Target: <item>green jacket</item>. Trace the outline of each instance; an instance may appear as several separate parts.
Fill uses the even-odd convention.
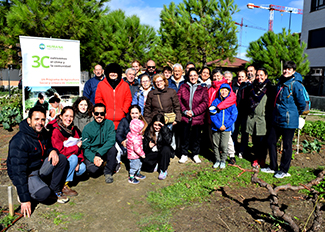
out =
[[[112,121],[107,119],[103,119],[105,120],[100,124],[95,121],[95,120],[87,124],[84,128],[82,134],[82,141],[83,139],[82,147],[84,150],[84,157],[88,159],[89,161],[93,162],[96,153],[97,153],[101,156],[105,155],[110,148],[114,146],[115,142],[115,127]]]
[[[266,115],[266,109],[267,97],[269,97],[265,94],[262,98],[260,102],[256,108],[254,112],[254,114],[250,115],[247,116],[246,131],[246,133],[252,134],[253,135],[255,131],[255,135],[259,136],[263,136],[266,135],[267,130]]]

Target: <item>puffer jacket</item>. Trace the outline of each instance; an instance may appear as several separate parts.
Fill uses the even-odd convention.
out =
[[[186,81],[183,75],[182,77],[181,75],[181,79],[179,83],[177,84],[174,77],[175,76],[171,76],[168,80],[168,87],[173,89],[177,92],[178,92],[181,86],[185,83],[186,83]]]
[[[194,114],[194,115],[191,120],[192,120],[192,126],[197,125],[203,125],[204,123],[205,113],[208,108],[208,96],[207,87],[202,87],[199,83],[195,86],[187,82],[181,86],[177,94],[179,98],[180,105],[182,114],[182,118],[181,121],[188,123],[190,118],[186,116],[186,111],[191,110]],[[193,91],[196,86],[196,89],[193,95],[191,101],[191,92],[194,92]],[[191,102],[191,106],[190,108],[190,104]]]
[[[226,131],[231,131],[233,123],[236,121],[238,113],[237,109],[235,104],[233,104],[227,108],[222,110],[218,113],[210,115],[212,123],[211,122],[212,130],[215,131],[220,131],[220,128],[223,124],[226,128],[225,132]],[[212,102],[212,106],[213,106],[217,107],[220,103],[230,97],[231,91],[231,87],[227,84],[222,84],[218,92],[218,98],[216,99]],[[220,89],[223,88],[228,88],[229,90],[229,94],[223,101],[220,94]]]
[[[166,113],[172,113],[172,112],[176,113],[176,121],[179,122],[181,121],[181,113],[179,101],[176,91],[173,89],[165,87],[163,90],[153,89],[155,90],[150,91],[147,97],[147,98],[144,110],[144,117],[147,123],[149,124],[154,116],[159,113],[163,114]],[[161,109],[158,99],[158,95],[160,96],[160,100],[163,109]]]
[[[145,98],[143,92],[144,94],[144,91],[142,87],[140,87],[140,89],[136,92],[134,93],[131,105],[136,105],[140,106],[141,110],[141,114],[143,115],[144,114]],[[151,86],[150,88],[149,92],[151,90]]]
[[[50,134],[44,129],[39,134],[34,131],[28,124],[26,119],[19,124],[19,131],[11,140],[9,144],[9,150],[8,154],[7,161],[8,174],[13,183],[16,187],[21,202],[26,202],[31,200],[31,198],[28,187],[28,176],[34,171],[40,169],[44,161],[48,156],[52,150],[56,150],[59,153],[56,149],[52,148],[50,140]]]
[[[128,111],[128,109],[131,105],[132,99],[131,92],[129,86],[125,81],[121,80],[114,90],[108,82],[106,78],[98,84],[96,93],[95,98],[95,103],[103,103],[106,107],[106,119],[113,121],[116,129],[121,120],[125,116]]]
[[[300,116],[305,108],[306,103],[303,95],[302,77],[297,71],[294,75],[288,78],[281,76],[278,84],[277,85],[277,95],[275,105],[273,112],[273,124],[281,128],[294,129],[298,128],[299,122],[299,114]],[[291,83],[293,82],[292,89],[291,88]]]
[[[162,126],[158,134],[157,141],[156,141],[158,152],[161,151],[164,146],[171,146],[173,134],[170,129],[166,126]],[[147,154],[153,151],[152,150],[149,146],[149,142],[152,140],[150,136],[150,126],[148,126],[144,134],[143,145],[143,149],[146,154]]]
[[[105,155],[110,148],[114,146],[115,142],[115,131],[113,122],[110,120],[104,119],[100,124],[95,121],[95,120],[86,125],[82,133],[83,142],[82,147],[84,150],[84,157],[88,159],[89,161],[93,162],[95,155],[97,155],[101,156]]]
[[[219,97],[218,96],[219,90],[222,84],[227,84],[227,80],[224,78],[220,81],[213,81],[211,86],[208,91],[209,101],[209,107],[215,99]],[[217,106],[219,110],[221,110],[225,109],[234,104],[236,104],[236,95],[235,95],[230,86],[231,91],[229,96]]]
[[[74,125],[78,128],[80,134],[81,134],[85,126],[86,125],[90,122],[93,121],[93,117],[88,115],[87,111],[86,113],[77,112],[75,115],[75,117],[73,121]]]
[[[121,144],[126,138],[128,133],[129,133],[130,129],[130,127],[129,126],[131,121],[131,117],[129,113],[127,113],[126,117],[122,119],[116,131],[116,141],[121,149],[123,150],[123,153],[126,153],[127,151],[125,147]]]
[[[143,150],[142,139],[141,130],[142,130],[144,126],[144,122],[138,119],[133,119],[130,123],[130,131],[127,135],[127,153],[128,159],[137,159],[141,157],[144,158],[145,156],[145,154]]]
[[[131,96],[133,97],[135,93],[136,92],[138,91],[140,86],[139,87],[139,83],[137,79],[134,79],[133,84],[130,84],[130,83],[127,79],[126,77],[122,79],[129,85],[129,87],[131,92]]]
[[[52,134],[51,138],[52,146],[58,150],[60,154],[63,154],[67,159],[73,154],[77,155],[80,164],[83,160],[84,162],[83,150],[76,145],[65,147],[63,143],[70,137],[70,135],[62,130],[55,119],[48,124],[52,124],[53,128]],[[76,138],[80,138],[80,136],[77,131],[75,127],[72,128],[73,137]]]

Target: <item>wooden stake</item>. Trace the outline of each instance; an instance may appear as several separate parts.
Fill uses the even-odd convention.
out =
[[[14,216],[14,212],[13,197],[12,186],[8,186],[8,196],[9,210],[9,214],[10,216]]]

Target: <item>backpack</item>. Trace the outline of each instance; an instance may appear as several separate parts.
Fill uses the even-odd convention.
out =
[[[302,114],[303,115],[308,115],[309,111],[310,113],[311,105],[310,98],[308,93],[305,87],[301,82],[302,81],[299,81],[301,84],[303,88],[302,87],[303,95],[304,99],[306,103],[306,106]],[[286,97],[289,98],[292,94],[293,85],[296,80],[293,80],[290,85],[289,91],[289,95]]]

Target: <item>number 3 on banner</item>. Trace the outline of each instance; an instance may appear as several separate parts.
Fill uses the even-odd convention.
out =
[[[36,65],[32,65],[33,68],[37,68],[41,66],[44,68],[49,68],[49,66],[44,65],[44,59],[49,59],[49,56],[43,56],[40,60],[40,57],[38,56],[32,56],[32,58],[37,58],[32,62],[36,63]]]

